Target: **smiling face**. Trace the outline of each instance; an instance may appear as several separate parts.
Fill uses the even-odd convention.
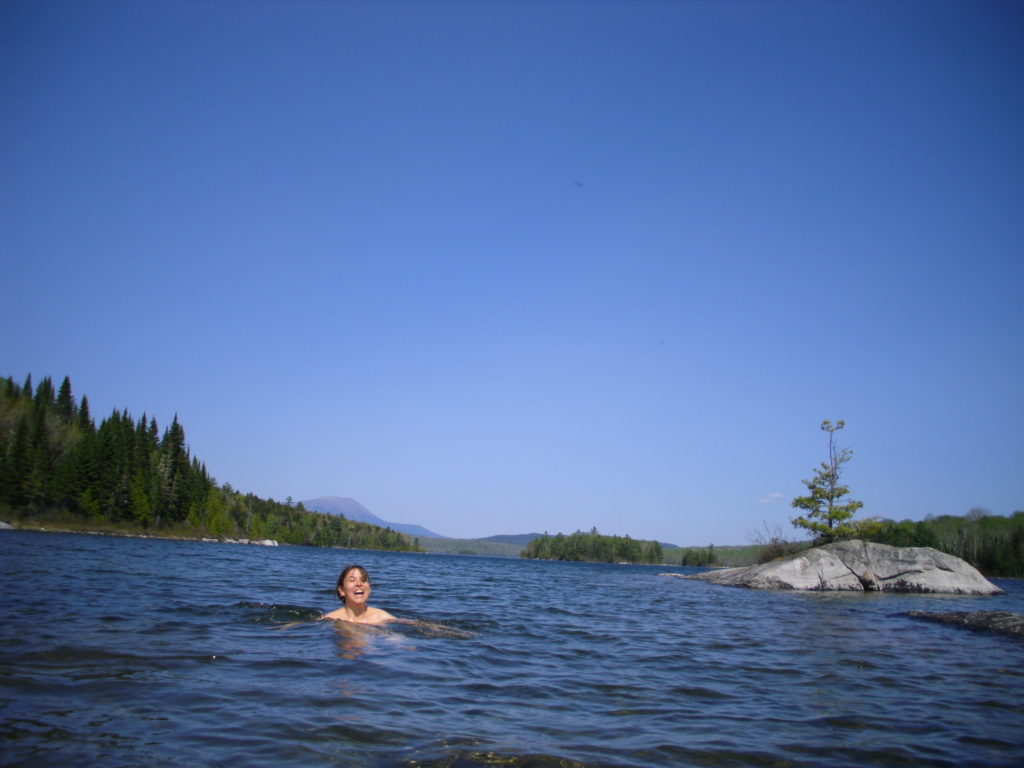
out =
[[[351,566],[344,571],[339,579],[337,589],[339,597],[347,606],[355,606],[364,605],[369,598],[371,589],[367,572],[361,566]]]

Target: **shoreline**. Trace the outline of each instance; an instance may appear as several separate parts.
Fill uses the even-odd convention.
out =
[[[27,526],[19,526],[0,521],[0,530],[26,531],[39,532],[125,537],[132,538],[201,542],[208,543],[221,543],[275,547],[280,546],[279,542],[272,539],[224,538],[201,537],[169,534],[164,535],[125,531]]]

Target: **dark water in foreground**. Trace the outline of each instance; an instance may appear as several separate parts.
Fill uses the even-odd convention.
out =
[[[669,766],[1007,766],[1024,764],[1024,645],[1019,640],[915,621],[901,615],[908,610],[1024,610],[1024,584],[998,580],[1011,594],[997,598],[760,593],[658,576],[665,568],[535,562],[503,559],[212,544],[7,531],[0,534],[0,764],[35,766],[392,766],[559,765],[558,758],[594,765]],[[401,616],[436,621],[473,636],[429,633],[409,627],[338,629],[310,619],[337,605],[330,588],[343,564],[354,561],[367,565],[374,582],[374,604]]]

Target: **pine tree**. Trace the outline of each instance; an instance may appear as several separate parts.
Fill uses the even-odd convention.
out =
[[[34,402],[37,407],[48,408],[53,405],[55,394],[51,378],[45,376],[37,388],[34,398]]]
[[[56,406],[57,413],[65,425],[70,425],[73,421],[75,414],[75,405],[72,393],[70,379],[66,376],[63,381],[57,397]]]
[[[180,521],[186,518],[189,508],[188,479],[190,464],[184,431],[175,415],[172,424],[165,432],[159,448],[158,470],[162,484],[161,510],[168,520]]]
[[[33,493],[31,478],[33,464],[31,451],[29,418],[27,414],[21,417],[16,424],[10,448],[8,465],[11,473],[8,482],[7,501],[14,507],[26,506],[31,500]]]
[[[52,404],[52,386],[48,391],[44,385],[49,379],[44,379],[37,391],[37,395],[32,415],[32,424],[30,438],[30,451],[29,488],[30,502],[41,508],[45,506],[48,499],[52,475],[55,468],[55,456],[48,421]]]
[[[7,377],[6,379],[0,380],[0,391],[7,400],[9,402],[17,399],[20,395],[20,390],[14,382],[12,377]]]
[[[87,433],[91,433],[95,431],[95,425],[91,417],[89,407],[88,398],[83,395],[81,403],[78,410],[78,426],[81,431]]]
[[[849,493],[849,488],[840,483],[843,467],[852,457],[852,450],[837,448],[834,437],[835,432],[844,428],[846,422],[839,420],[834,425],[826,419],[821,425],[821,430],[828,434],[828,462],[822,462],[812,479],[802,481],[811,493],[807,496],[797,497],[791,502],[794,508],[805,510],[807,514],[791,519],[792,524],[796,527],[804,528],[815,534],[817,544],[826,544],[839,539],[857,536],[860,526],[850,520],[856,512],[863,506],[862,502],[851,500],[841,504],[841,499]]]

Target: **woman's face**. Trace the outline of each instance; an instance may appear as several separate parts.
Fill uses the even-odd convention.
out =
[[[358,568],[351,570],[347,573],[338,589],[341,597],[344,599],[346,605],[352,606],[365,604],[369,598],[371,591],[370,583],[365,572]]]

